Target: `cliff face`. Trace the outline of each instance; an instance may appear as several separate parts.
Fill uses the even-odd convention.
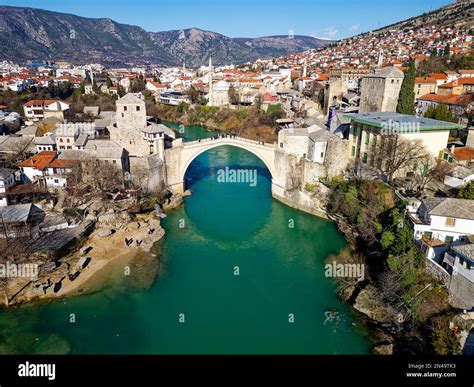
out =
[[[185,61],[188,66],[195,67],[206,64],[211,54],[216,65],[246,62],[264,56],[273,56],[299,52],[318,47],[331,42],[305,36],[296,36],[292,39],[282,36],[259,38],[239,38],[233,39],[214,32],[205,31],[195,28],[162,32],[149,32],[137,26],[122,24],[106,18],[95,19],[31,8],[0,6],[0,60],[10,60],[14,62],[22,62],[33,59],[61,59],[79,63],[91,63],[98,62],[106,64],[121,65],[129,63],[154,63],[164,65],[180,65]]]

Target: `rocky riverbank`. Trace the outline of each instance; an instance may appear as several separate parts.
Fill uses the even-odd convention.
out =
[[[134,268],[147,266],[148,273],[156,272],[158,265],[158,261],[150,251],[155,243],[162,239],[165,233],[160,224],[160,219],[153,213],[133,217],[126,211],[109,211],[96,216],[91,216],[95,224],[94,231],[81,243],[82,247],[67,255],[53,262],[37,257],[30,262],[39,266],[37,278],[11,278],[3,287],[3,294],[0,305],[7,306],[25,303],[37,300],[59,298],[96,291],[107,285],[114,275],[137,278],[136,274],[144,274],[134,272]],[[146,281],[151,282],[149,277]]]

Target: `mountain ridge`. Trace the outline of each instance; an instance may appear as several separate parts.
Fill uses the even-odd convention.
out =
[[[331,42],[307,36],[298,35],[291,38],[283,35],[254,38],[231,38],[219,33],[196,28],[181,29],[166,31],[150,32],[138,26],[116,22],[109,18],[91,18],[30,7],[0,6],[0,60],[8,60],[21,63],[33,59],[68,60],[75,63],[87,63],[96,62],[113,65],[140,64],[180,65],[184,62],[191,67],[197,67],[207,63],[210,54],[213,58],[213,62],[217,65],[248,62],[263,56],[277,56],[300,52],[320,47]]]

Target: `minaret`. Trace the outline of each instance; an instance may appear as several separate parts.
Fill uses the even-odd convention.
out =
[[[185,61],[183,61],[183,65],[182,70],[184,76],[186,73],[186,68]]]
[[[307,60],[305,57],[303,67],[303,72],[302,77],[305,78],[307,77]]]
[[[212,106],[212,102],[213,86],[213,74],[212,61],[212,57],[210,57],[209,60],[209,100],[208,102],[210,106]]]

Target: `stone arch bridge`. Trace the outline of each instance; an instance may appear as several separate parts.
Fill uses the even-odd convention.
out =
[[[216,147],[228,145],[244,149],[256,155],[266,166],[270,172],[272,177],[272,193],[276,187],[284,189],[284,182],[280,181],[282,174],[277,165],[280,152],[275,144],[270,144],[234,136],[222,136],[224,137],[202,139],[190,142],[183,142],[181,138],[174,140],[171,148],[165,150],[166,178],[167,187],[173,192],[178,193],[184,192],[184,180],[185,174],[189,166],[196,157],[205,152]]]

